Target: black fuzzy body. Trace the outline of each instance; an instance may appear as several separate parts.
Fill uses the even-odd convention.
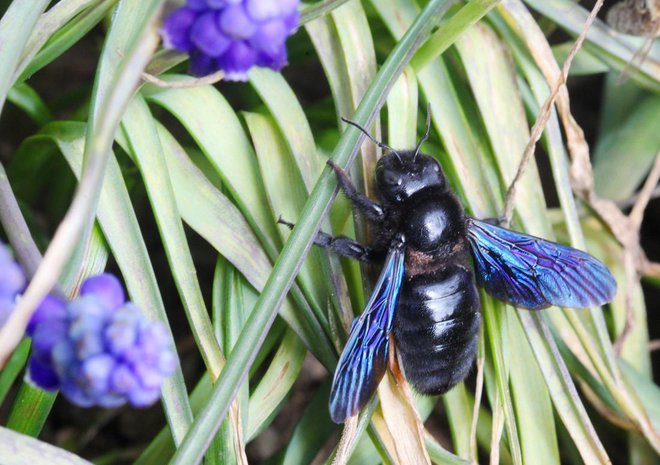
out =
[[[480,302],[469,254],[464,209],[455,196],[446,186],[422,187],[402,201],[388,204],[384,233],[385,237],[395,232],[403,232],[406,243],[405,275],[396,306],[393,329],[396,350],[407,379],[418,392],[429,395],[443,394],[465,378],[469,372],[476,354],[480,321]]]

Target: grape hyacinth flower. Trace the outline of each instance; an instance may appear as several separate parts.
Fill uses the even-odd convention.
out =
[[[158,400],[163,379],[172,374],[177,362],[168,333],[160,322],[148,322],[134,303],[126,302],[123,288],[118,279],[110,274],[101,274],[87,279],[82,285],[79,297],[69,302],[51,295],[45,298],[37,309],[26,330],[32,338],[32,353],[29,363],[29,379],[44,390],[59,390],[74,404],[84,407],[99,406],[107,408],[117,407],[127,402],[136,407],[146,407]]]
[[[9,248],[0,242],[0,328],[5,324],[14,308],[17,295],[22,292],[26,284],[26,278],[21,267],[13,259]]]
[[[200,77],[222,69],[225,73],[224,79],[244,82],[247,78],[247,71],[253,66],[267,67],[277,71],[287,64],[286,39],[297,29],[299,21],[299,0],[187,0],[186,4],[172,12],[165,20],[161,32],[165,47],[189,53],[190,57],[190,73]]]

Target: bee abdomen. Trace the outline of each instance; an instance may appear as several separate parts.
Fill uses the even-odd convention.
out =
[[[449,265],[438,271],[407,277],[402,288],[395,314],[394,332],[397,351],[400,357],[406,377],[416,390],[425,394],[442,394],[464,379],[469,372],[477,350],[477,340],[480,324],[479,299],[472,272],[469,268],[459,265]]]

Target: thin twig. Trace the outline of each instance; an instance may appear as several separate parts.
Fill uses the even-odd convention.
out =
[[[617,202],[618,208],[624,209],[631,208],[636,202],[639,197],[639,193],[635,193],[635,194],[628,198],[624,200]],[[656,186],[650,195],[650,200],[656,199],[656,198],[660,197],[660,186]]]
[[[554,103],[561,89],[565,85],[570,67],[575,56],[581,47],[591,26],[603,4],[604,0],[599,0],[592,10],[580,34],[574,44],[563,66],[557,81],[553,86],[551,93],[544,103],[540,111],[536,121],[532,128],[530,138],[526,146],[516,174],[507,191],[505,202],[504,212],[502,218],[502,223],[507,227],[510,223],[513,212],[517,185],[521,178],[534,153],[535,147],[543,132],[551,115],[551,111]]]
[[[190,88],[214,84],[220,81],[224,78],[225,74],[223,70],[219,70],[209,75],[199,78],[191,79],[180,81],[169,81],[161,79],[154,75],[144,72],[141,73],[142,80],[162,88],[172,88],[177,89]]]
[[[639,278],[645,258],[639,240],[640,229],[643,220],[644,212],[651,198],[654,189],[660,179],[660,152],[658,152],[653,166],[649,174],[627,219],[629,230],[636,235],[630,238],[630,242],[622,245],[624,245],[624,268],[626,276],[626,289],[625,302],[626,318],[624,326],[621,332],[618,336],[613,346],[615,353],[619,355],[625,342],[634,329],[636,321],[634,309],[633,294],[633,289]]]
[[[660,179],[660,150],[656,155],[654,164],[647,178],[629,215],[632,226],[633,224],[638,230],[641,226],[645,210]]]
[[[652,48],[655,40],[660,33],[660,18],[653,18],[649,11],[649,29],[646,34],[639,34],[646,37],[646,39],[640,48],[636,52],[620,73],[615,83],[616,85],[620,85],[626,81],[634,68],[639,68],[648,55]]]
[[[660,278],[660,263],[655,262],[651,261],[644,255],[641,260],[640,270],[639,271],[642,276],[656,278]]]
[[[633,255],[629,250],[624,250],[624,269],[626,281],[625,296],[625,308],[626,316],[624,326],[613,345],[613,349],[616,354],[620,355],[625,342],[634,329],[636,322],[636,318],[634,310],[633,288],[638,280],[638,276]]]
[[[660,350],[660,339],[655,339],[650,341],[649,340],[648,348],[649,346],[649,351],[654,352],[652,351]]]

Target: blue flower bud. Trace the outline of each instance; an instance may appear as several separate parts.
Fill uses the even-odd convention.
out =
[[[85,280],[80,289],[80,295],[84,295],[91,294],[102,300],[105,306],[111,310],[118,308],[125,303],[125,295],[124,290],[118,278],[113,275],[108,273],[104,273],[89,278]]]
[[[224,70],[226,80],[246,80],[248,70],[255,65],[279,70],[288,63],[285,44],[287,38],[297,29],[299,21],[299,0],[188,0],[186,5],[172,12],[165,20],[161,31],[165,47],[190,53],[190,73],[200,76],[210,74],[218,70]]]
[[[81,295],[69,303],[51,295],[45,299],[35,313],[28,327],[28,332],[33,341],[31,358],[29,364],[29,378],[36,385],[47,390],[59,390],[72,402],[82,407],[99,406],[107,408],[117,407],[127,402],[137,407],[149,406],[158,399],[164,378],[172,374],[176,366],[177,358],[172,348],[170,336],[161,323],[147,321],[134,303],[125,301],[124,290],[116,277],[108,274],[88,278],[81,287]]]
[[[26,285],[27,281],[21,267],[14,261],[10,252],[9,248],[0,242],[0,328],[5,324],[14,308],[17,295],[22,292]]]

